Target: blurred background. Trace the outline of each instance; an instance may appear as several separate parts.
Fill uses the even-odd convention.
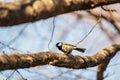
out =
[[[83,47],[87,49],[85,53],[84,54],[74,51],[71,53],[74,55],[87,56],[91,56],[95,54],[100,50],[105,48],[116,42],[119,42],[120,40],[120,4],[113,4],[115,5],[111,5],[107,6],[107,8],[116,10],[116,12],[105,11],[99,7],[91,10],[89,11],[77,11],[65,14],[62,14],[55,17],[55,24],[54,32],[50,46],[51,51],[57,52],[61,52],[55,46],[57,42],[65,42],[71,44],[75,44],[84,38],[89,32],[93,26],[97,23],[94,29],[84,41],[77,45],[79,47]],[[0,40],[0,54],[3,54],[3,52],[6,54],[10,54],[13,52],[19,52],[22,54],[26,53],[31,54],[39,52],[44,52],[49,50],[48,48],[48,44],[51,38],[51,37],[53,30],[53,17],[50,17],[52,18],[37,21],[33,23],[29,23],[18,25],[11,27],[0,27],[0,35],[1,33]],[[44,65],[46,66],[38,66],[34,68],[29,68],[13,70],[9,70],[1,71],[0,74],[0,80],[6,80],[4,79],[11,80],[25,80],[23,79],[32,80],[96,80],[96,71],[97,67],[93,67],[85,69],[72,69],[57,67],[49,65],[48,66]],[[119,78],[120,74],[120,61],[119,57],[120,57],[119,51],[114,58],[111,61],[107,68],[107,69],[104,74],[104,80],[120,80]],[[16,1],[18,0],[0,0],[2,2],[9,2]],[[97,24],[99,18],[101,18],[101,21]]]

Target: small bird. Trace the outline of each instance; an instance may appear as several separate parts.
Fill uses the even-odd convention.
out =
[[[73,45],[61,42],[58,42],[56,45],[57,48],[63,52],[67,54],[69,54],[74,50],[84,53],[86,49],[84,48],[79,48]]]

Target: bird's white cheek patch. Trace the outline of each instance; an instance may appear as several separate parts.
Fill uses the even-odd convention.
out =
[[[62,46],[62,43],[59,43],[58,46]]]

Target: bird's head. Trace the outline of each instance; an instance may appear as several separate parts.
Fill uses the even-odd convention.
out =
[[[55,45],[58,47],[62,47],[63,43],[61,42],[59,42]]]

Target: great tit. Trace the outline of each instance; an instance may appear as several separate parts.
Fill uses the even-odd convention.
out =
[[[57,48],[63,52],[67,54],[69,54],[74,50],[84,53],[86,49],[84,48],[79,48],[73,45],[61,42],[58,42],[56,45]]]

